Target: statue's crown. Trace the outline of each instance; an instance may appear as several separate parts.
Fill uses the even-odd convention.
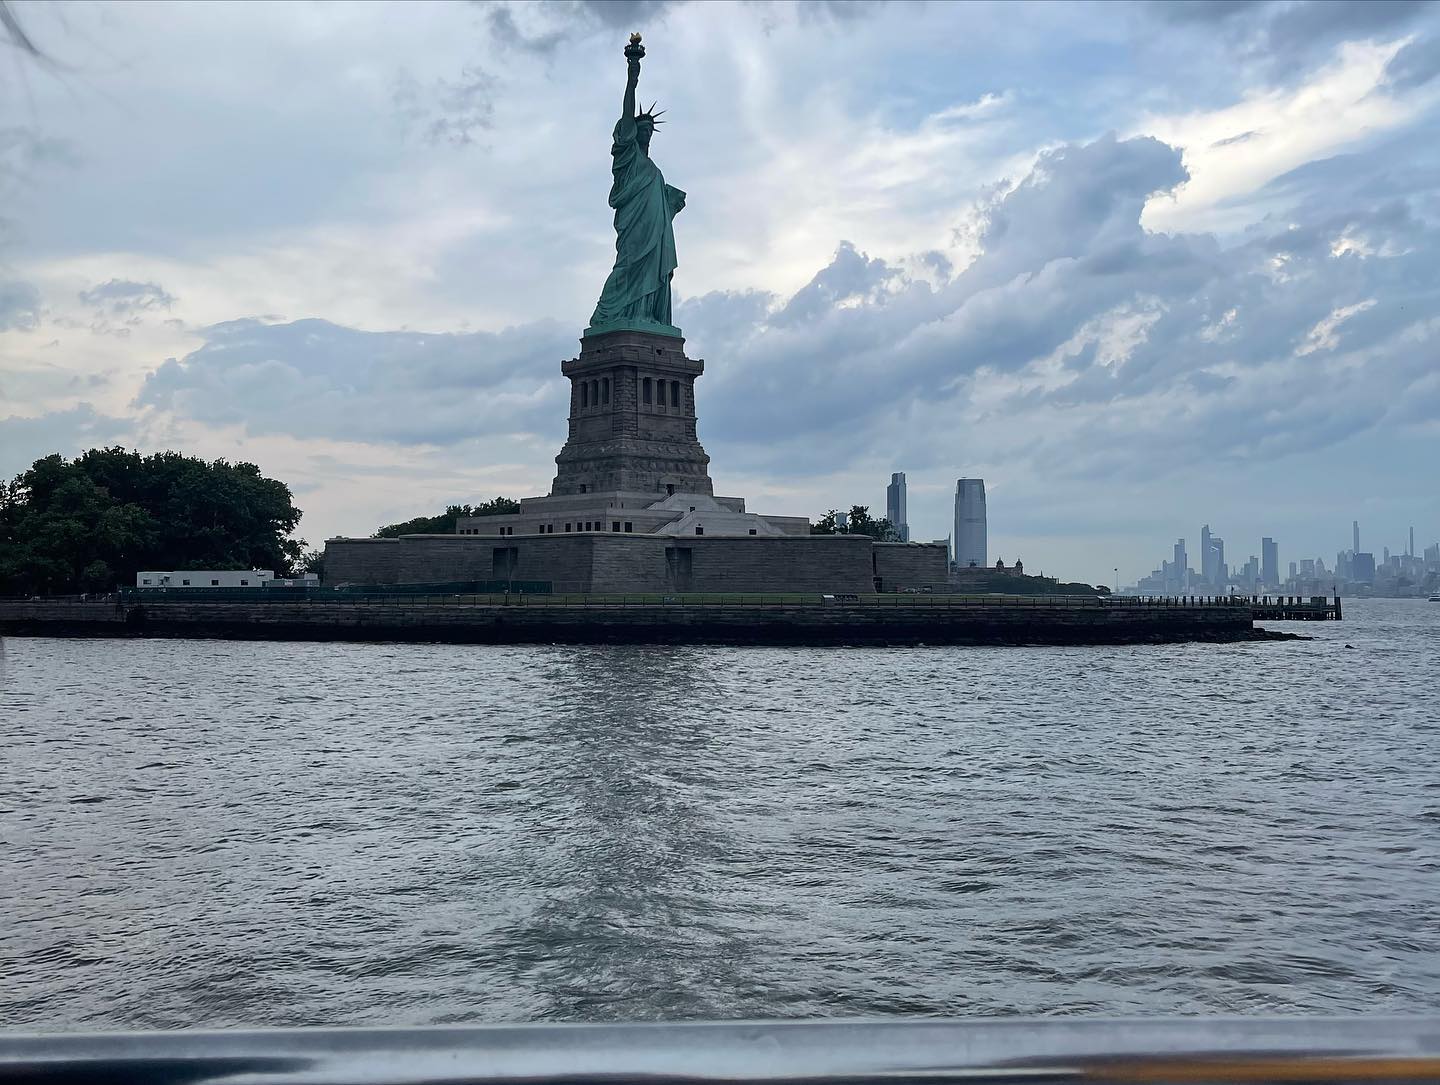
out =
[[[663,110],[655,113],[655,107],[659,102],[653,102],[650,107],[641,111],[636,117],[636,121],[649,120],[652,126],[658,126],[666,122],[657,119],[667,111]]]

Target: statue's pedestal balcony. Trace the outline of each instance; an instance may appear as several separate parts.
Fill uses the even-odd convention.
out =
[[[551,489],[552,496],[617,491],[655,493],[657,498],[676,493],[714,494],[708,471],[709,458],[696,438],[695,381],[704,371],[703,360],[687,358],[680,336],[628,328],[583,337],[579,356],[561,364],[572,385],[567,442],[556,459],[558,470]]]

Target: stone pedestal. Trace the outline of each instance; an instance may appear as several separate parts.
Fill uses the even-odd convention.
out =
[[[703,372],[703,360],[686,358],[683,338],[639,330],[615,330],[582,338],[580,355],[562,363],[562,372],[572,383],[568,438],[558,457],[551,496],[623,491],[655,494],[657,500],[674,493],[714,494],[708,471],[709,458],[697,439],[694,382]]]

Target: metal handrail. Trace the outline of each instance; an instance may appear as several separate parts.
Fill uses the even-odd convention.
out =
[[[107,595],[82,599],[72,596],[5,599],[4,603],[102,603],[161,607],[178,604],[297,606],[333,605],[387,607],[445,606],[698,607],[817,607],[962,608],[1015,607],[1050,611],[1103,608],[1136,610],[1286,607],[1295,611],[1321,611],[1334,608],[1336,604],[1303,597],[1277,597],[1273,600],[1236,596],[1128,596],[956,594],[928,593],[829,594],[816,592],[670,593],[523,592],[509,593],[372,593],[349,591],[276,598],[257,590],[253,599],[230,598],[220,599],[178,591],[162,596]]]
[[[26,1035],[0,1035],[0,1079],[27,1081],[208,1085],[225,1079],[255,1085],[419,1085],[437,1082],[548,1085],[642,1081],[654,1085],[707,1082],[789,1085],[860,1085],[1097,1082],[1375,1083],[1440,1081],[1440,1016],[1405,1018],[1154,1018],[1131,1020],[1068,1018],[857,1020],[711,1023],[469,1026],[465,1027]]]
[[[371,594],[351,591],[329,595],[282,599],[258,597],[252,601],[270,606],[354,605],[375,606],[557,606],[613,607],[618,606],[834,606],[912,608],[955,608],[1018,607],[1065,610],[1107,608],[1146,610],[1189,608],[1249,608],[1262,605],[1240,597],[1140,597],[911,594],[893,593],[854,595],[842,597],[820,593],[626,593],[580,592],[463,594],[459,593]],[[248,604],[250,600],[190,598],[180,593],[160,598],[150,597],[132,602],[158,606],[189,603]],[[1303,601],[1291,605],[1318,609],[1326,605]]]

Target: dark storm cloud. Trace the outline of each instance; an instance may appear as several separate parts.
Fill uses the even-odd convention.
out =
[[[542,7],[526,5],[527,14],[546,16],[542,25],[523,26],[516,16],[517,6],[510,2],[490,2],[481,4],[491,36],[498,44],[539,54],[550,54],[572,38],[600,29],[615,31],[643,30],[663,21],[668,13],[686,5],[687,0],[561,0]]]
[[[1370,37],[1400,32],[1417,16],[1434,8],[1433,0],[1364,0],[1360,2],[1337,2],[1333,0],[1307,0],[1309,2],[1269,5],[1269,17],[1264,27],[1264,39],[1269,48],[1278,52],[1295,52],[1319,43],[1327,44],[1339,40]]]
[[[504,4],[490,5],[486,17],[489,30],[496,42],[502,45],[541,54],[551,54],[573,35],[564,28],[535,33],[528,33],[520,28],[510,7]]]
[[[1434,0],[1365,0],[1359,3],[1340,0],[1151,0],[1143,6],[1147,12],[1161,21],[1177,24],[1233,24],[1246,21],[1262,34],[1267,45],[1281,49],[1307,45],[1316,40],[1330,41],[1337,38],[1374,35],[1402,25],[1434,6]]]
[[[1340,42],[1402,36],[1421,23],[1434,23],[1438,12],[1434,0],[1366,0],[1362,3],[1339,0],[1268,0],[1227,2],[1155,0],[1142,9],[1172,33],[1186,32],[1212,34],[1228,54],[1245,57],[1259,65],[1276,82],[1291,83],[1314,64],[1323,61]]]
[[[691,5],[696,0],[557,0],[542,7],[525,5],[528,14],[534,15],[539,9],[548,18],[543,25],[524,26],[516,16],[517,5],[510,2],[482,3],[491,37],[499,44],[547,56],[573,38],[596,31],[615,32],[647,31],[662,23],[673,13]],[[836,24],[856,21],[887,5],[887,0],[807,0],[794,9],[798,18],[808,23]],[[770,7],[770,0],[753,0],[752,6],[763,10]]]
[[[1421,86],[1440,75],[1440,36],[1428,36],[1411,41],[1399,50],[1386,67],[1385,80],[1391,86],[1400,90],[1406,90]]]
[[[170,359],[147,377],[138,405],[160,407],[211,425],[240,425],[253,434],[283,434],[378,443],[447,445],[474,438],[563,429],[567,398],[558,375],[558,361],[574,352],[574,337],[548,321],[498,333],[430,334],[411,332],[366,332],[312,319],[277,325],[242,319],[205,329],[206,345],[179,360]]]
[[[1236,15],[1253,11],[1269,6],[1272,0],[1151,0],[1143,6],[1153,15],[1163,21],[1179,23],[1200,23],[1224,21]]]

